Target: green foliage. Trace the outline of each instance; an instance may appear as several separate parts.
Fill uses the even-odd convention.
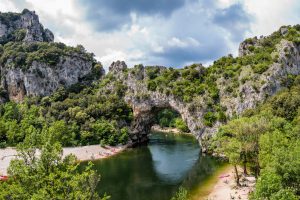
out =
[[[126,127],[130,125],[132,118],[132,112],[130,108],[122,99],[126,88],[118,82],[115,82],[111,85],[115,88],[113,91],[105,89],[106,79],[97,82],[92,86],[85,86],[75,93],[74,90],[61,88],[52,95],[35,101],[32,97],[22,103],[18,104],[10,102],[0,105],[0,139],[1,147],[10,146],[14,146],[25,140],[28,135],[33,132],[40,137],[44,135],[50,135],[53,141],[58,141],[64,146],[72,146],[94,144],[103,144],[116,145],[120,143],[125,144],[128,140],[128,131]]]
[[[260,64],[253,65],[252,68],[255,74],[256,73],[261,74],[266,71],[269,67],[269,63],[258,63]]]
[[[41,154],[39,158],[35,155],[36,147],[34,146],[28,141],[19,146],[18,153],[21,159],[17,160],[13,160],[10,164],[8,171],[10,177],[9,180],[0,184],[0,199],[78,199],[99,199],[106,200],[110,198],[106,195],[103,198],[99,197],[96,191],[96,187],[100,179],[100,178],[92,168],[91,162],[80,174],[75,156],[70,155],[62,159],[62,149],[59,143],[51,143],[49,139],[43,146],[40,146],[41,150]]]
[[[183,132],[189,132],[188,126],[187,126],[186,122],[182,120],[180,114],[170,109],[162,109],[157,115],[155,123],[159,124],[162,127],[175,127],[179,130]]]
[[[285,90],[281,92],[275,96],[271,98],[269,102],[273,112],[274,112],[275,115],[286,118],[286,119],[291,120],[297,115],[298,109],[300,105],[300,84],[299,86],[297,85],[298,86],[293,86],[292,88]]]
[[[271,171],[267,171],[262,173],[256,184],[256,190],[253,196],[251,197],[254,199],[268,199],[282,188],[281,183],[281,177],[279,176],[275,173]]]
[[[187,125],[185,121],[184,121],[180,118],[176,118],[175,123],[175,127],[181,131],[184,132],[189,132],[188,126]]]
[[[157,114],[156,119],[156,123],[157,123],[162,127],[175,127],[175,122],[176,118],[180,117],[178,116],[180,115],[176,112],[170,109],[164,109],[162,110]]]
[[[26,30],[24,29],[19,29],[14,32],[14,37],[16,41],[21,41],[25,38],[26,34]]]
[[[62,43],[55,43],[39,42],[31,43],[13,42],[9,42],[4,45],[3,49],[3,53],[0,58],[0,64],[4,65],[8,60],[12,60],[10,67],[20,67],[25,70],[29,68],[33,61],[41,62],[49,65],[53,67],[57,65],[64,56],[72,56],[76,55],[83,59],[87,61],[95,62],[94,58],[92,53],[86,53],[86,51],[80,47],[69,47]],[[24,30],[20,29],[14,34],[17,40],[21,40],[24,35]]]
[[[185,188],[181,187],[180,187],[178,191],[176,192],[175,196],[170,199],[173,200],[186,200],[190,199],[188,197],[188,192]]]
[[[205,113],[203,117],[204,121],[204,124],[207,126],[211,126],[209,127],[213,126],[217,119],[217,116],[216,118],[215,113],[208,111],[210,112]]]
[[[225,154],[233,165],[239,164],[244,166],[244,169],[250,168],[252,173],[259,177],[257,182],[255,191],[251,195],[251,199],[299,199],[300,191],[300,170],[299,166],[300,160],[300,133],[299,84],[298,77],[293,77],[288,88],[270,98],[256,109],[246,111],[241,118],[235,119],[231,121],[226,125],[222,126],[214,140],[214,145],[217,149],[219,153]]]

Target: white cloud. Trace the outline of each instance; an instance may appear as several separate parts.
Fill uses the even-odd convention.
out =
[[[170,47],[177,47],[184,48],[192,46],[196,46],[196,47],[200,45],[199,41],[198,41],[195,39],[191,37],[189,37],[185,39],[180,39],[176,37],[172,37],[167,43]]]
[[[125,60],[129,66],[140,63],[152,65],[156,64],[165,65],[175,65],[177,66],[193,62],[197,62],[212,63],[210,61],[223,54],[233,53],[237,55],[238,43],[232,39],[232,34],[245,34],[242,31],[248,28],[247,24],[237,22],[234,30],[243,30],[239,33],[234,33],[237,31],[230,31],[221,27],[213,22],[212,18],[217,11],[216,9],[225,9],[238,3],[243,5],[247,12],[253,17],[250,22],[250,28],[247,32],[247,36],[261,35],[262,34],[266,35],[278,29],[282,25],[300,23],[300,16],[299,12],[300,4],[299,0],[261,0],[217,0],[208,3],[204,1],[194,1],[176,10],[167,18],[155,15],[140,15],[134,12],[129,13],[129,21],[124,24],[120,30],[111,32],[99,32],[95,28],[85,17],[87,11],[84,6],[73,0],[52,0],[47,2],[39,0],[24,0],[23,4],[16,3],[16,0],[1,0],[0,9],[3,12],[11,11],[16,12],[22,11],[24,6],[31,10],[35,10],[44,26],[52,30],[54,33],[56,40],[74,46],[81,43],[89,52],[93,52],[106,68],[115,60]]]
[[[258,35],[267,35],[277,30],[280,26],[284,25],[295,24],[300,22],[300,17],[299,10],[293,8],[299,8],[300,3],[299,0],[271,0],[273,1],[267,0],[245,0],[244,4],[247,11],[252,14],[253,18],[253,22],[251,24],[251,32],[247,35],[251,36]]]
[[[18,10],[16,6],[15,7],[14,3],[9,0],[1,0],[0,7],[0,11],[3,12],[18,12]]]
[[[217,0],[216,6],[217,5],[221,8],[226,8],[230,6],[240,2],[239,0]]]

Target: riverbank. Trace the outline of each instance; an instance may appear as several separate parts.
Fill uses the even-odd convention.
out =
[[[72,154],[76,156],[79,161],[97,160],[100,159],[106,158],[117,154],[121,152],[127,148],[127,145],[120,145],[115,147],[109,146],[102,147],[99,145],[88,145],[90,146],[72,147],[67,147],[63,148],[63,157],[68,156],[66,155]],[[0,175],[7,175],[7,170],[9,166],[11,160],[16,159],[17,157],[17,152],[15,148],[6,148],[4,149],[0,149]],[[38,150],[37,155],[39,155],[39,151]]]
[[[216,171],[217,172],[202,184],[204,185],[200,187],[192,193],[191,200],[234,200],[232,199],[241,200],[248,200],[250,192],[253,191],[255,183],[255,178],[252,176],[246,176],[248,177],[243,176],[239,179],[242,186],[238,187],[236,186],[233,167],[229,165],[225,165]],[[241,175],[241,169],[239,169]]]
[[[168,133],[179,134],[184,134],[191,135],[191,133],[183,132],[176,128],[166,127],[161,127],[158,125],[154,125],[151,127],[151,131],[158,132]]]

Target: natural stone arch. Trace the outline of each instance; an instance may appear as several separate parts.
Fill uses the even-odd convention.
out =
[[[142,65],[138,65],[131,69],[128,69],[126,64],[122,61],[113,62],[109,69],[110,74],[127,88],[124,98],[127,103],[133,108],[134,119],[131,128],[131,137],[133,142],[142,142],[147,140],[147,136],[151,127],[151,118],[155,109],[160,108],[168,107],[178,112],[186,123],[192,134],[199,140],[202,150],[206,151],[206,143],[209,145],[208,139],[215,134],[222,123],[234,116],[239,115],[245,110],[251,108],[255,108],[260,102],[264,102],[268,97],[273,95],[285,87],[285,77],[292,75],[300,75],[300,48],[293,43],[283,39],[276,48],[279,56],[278,61],[271,64],[268,70],[260,74],[254,73],[249,66],[242,67],[238,79],[240,84],[236,90],[238,95],[233,95],[226,90],[226,86],[231,83],[231,79],[227,79],[223,76],[218,77],[215,81],[218,92],[218,97],[217,102],[225,113],[226,117],[225,121],[221,120],[216,121],[212,124],[206,124],[204,118],[208,112],[218,112],[215,110],[210,111],[207,105],[208,101],[205,95],[201,94],[195,96],[192,102],[186,102],[182,99],[178,98],[170,93],[166,93],[163,91],[153,91],[148,89],[147,82],[150,78],[147,74],[147,69]],[[261,85],[253,87],[253,81],[242,81],[243,79],[250,77],[257,83]],[[160,66],[155,66],[160,73],[168,68]],[[203,66],[198,66],[196,70],[202,70]],[[286,51],[293,52],[286,57]],[[244,55],[242,51],[239,55]]]
[[[197,120],[194,121],[189,112],[187,106],[173,98],[157,92],[153,92],[148,94],[144,99],[137,99],[136,96],[128,96],[126,99],[129,104],[132,107],[134,119],[131,125],[131,139],[133,143],[142,143],[148,141],[148,135],[154,122],[155,117],[158,112],[163,109],[168,108],[173,110],[179,113],[182,119],[186,122],[189,129],[194,136],[198,139],[200,136],[201,129],[199,132],[197,125],[200,122]]]
[[[220,125],[217,123],[212,127],[204,126],[202,118],[205,111],[202,107],[198,107],[198,109],[194,109],[192,104],[183,101],[170,94],[166,94],[158,91],[152,91],[148,90],[145,80],[147,80],[147,74],[144,66],[140,65],[137,66],[133,69],[128,70],[124,61],[118,61],[113,63],[109,68],[109,72],[114,75],[115,79],[121,81],[127,88],[127,90],[124,99],[131,107],[133,111],[133,121],[131,125],[130,136],[133,145],[145,142],[148,140],[148,135],[150,132],[154,117],[156,112],[164,108],[169,108],[178,112],[186,123],[192,135],[194,135],[201,145],[201,138],[204,134],[208,135],[216,131],[216,128]],[[205,104],[201,100],[198,105]],[[163,69],[166,67],[158,67]]]

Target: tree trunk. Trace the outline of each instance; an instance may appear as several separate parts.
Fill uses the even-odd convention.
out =
[[[246,158],[246,154],[244,154],[243,168],[244,174],[247,175],[248,173],[247,172],[247,168],[246,164],[247,164]]]
[[[259,162],[257,157],[256,161],[256,165],[255,169],[256,167],[255,172],[255,176],[257,179],[260,173],[260,167]]]
[[[234,166],[236,179],[236,182],[237,186],[240,186],[239,177],[237,167],[235,164]]]

